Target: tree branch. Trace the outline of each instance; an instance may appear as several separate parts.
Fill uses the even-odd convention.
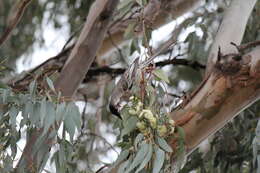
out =
[[[204,140],[209,136],[213,134],[227,123],[242,111],[255,102],[260,99],[260,47],[257,48],[242,57],[242,58],[239,62],[235,60],[231,62],[227,73],[224,68],[219,69],[215,65],[212,72],[197,94],[193,97],[185,107],[171,113],[172,117],[177,122],[189,117],[182,125],[185,132],[185,136],[186,151],[190,153]],[[237,69],[230,73],[230,68]],[[224,54],[221,58],[228,58]],[[172,141],[172,145],[174,146],[175,141]],[[225,66],[226,64],[221,64]]]
[[[19,1],[17,6],[14,8],[16,8],[15,11],[16,9],[16,14],[12,15],[8,21],[9,22],[8,25],[3,34],[0,38],[0,46],[8,39],[11,33],[16,26],[19,22],[21,19],[26,8],[29,4],[32,1],[30,0],[23,0]]]
[[[55,83],[55,88],[61,91],[62,96],[66,96],[71,97],[74,93],[78,86],[82,81],[90,66],[94,59],[99,48],[99,46],[102,42],[114,10],[117,6],[118,0],[96,0],[92,6],[89,13],[87,20],[78,40],[71,53],[68,60],[59,77]],[[41,135],[42,129],[35,129],[28,139],[22,155],[17,165],[16,170],[22,169],[25,165],[27,172],[33,172],[38,169],[36,165],[40,163],[37,156],[41,154],[42,160],[48,152],[52,145],[54,138],[46,139],[42,142],[46,144],[45,151],[37,152],[31,152],[36,142],[37,138]]]
[[[219,46],[221,46],[221,50],[223,54],[232,53],[237,53],[237,52],[236,48],[232,45],[229,43],[232,42],[238,45],[241,43],[244,33],[248,19],[251,13],[256,2],[256,0],[250,0],[246,1],[242,0],[233,0],[229,8],[226,12],[217,34],[214,42],[211,48],[208,58],[206,73],[207,76],[212,70],[215,63],[216,63],[218,51]]]

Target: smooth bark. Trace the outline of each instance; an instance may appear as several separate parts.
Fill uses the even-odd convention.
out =
[[[235,46],[230,44],[232,42],[238,45],[241,43],[247,23],[249,17],[254,7],[257,0],[233,0],[230,5],[230,6],[226,11],[222,22],[219,28],[218,32],[216,36],[208,57],[207,67],[206,71],[206,75],[208,75],[211,71],[216,61],[217,57],[218,48],[220,47],[222,53],[236,53],[237,51],[236,47]]]

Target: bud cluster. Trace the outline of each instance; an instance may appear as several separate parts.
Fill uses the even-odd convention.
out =
[[[174,120],[170,119],[169,118],[166,114],[159,115],[155,113],[153,113],[151,109],[147,108],[144,108],[144,104],[142,103],[138,97],[132,96],[131,96],[128,104],[129,108],[128,113],[132,116],[137,116],[139,121],[135,124],[138,129],[143,135],[149,137],[154,135],[152,134],[156,134],[161,137],[167,137],[173,135],[175,128],[175,124]]]

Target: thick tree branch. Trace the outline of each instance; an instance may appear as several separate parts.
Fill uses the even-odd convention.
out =
[[[59,77],[55,82],[55,87],[60,90],[63,96],[70,97],[76,92],[76,90],[82,81],[93,61],[106,33],[108,25],[112,16],[114,10],[118,1],[119,0],[115,0],[107,2],[105,1],[102,2],[96,1],[88,16],[87,21],[74,48],[73,49]]]
[[[16,13],[12,15],[11,16],[9,20],[8,18],[8,25],[5,30],[3,34],[0,38],[0,46],[8,39],[11,33],[16,26],[19,22],[21,19],[26,8],[29,4],[32,1],[30,0],[22,0],[20,1],[19,1],[17,5],[15,7]]]
[[[198,92],[182,109],[172,112],[172,116],[175,121],[181,123],[186,135],[185,139],[186,151],[190,154],[201,142],[221,128],[233,118],[253,103],[260,99],[260,47],[258,47],[249,53],[243,56],[240,61],[235,60],[231,60],[227,67],[227,63],[221,65],[222,68],[218,68],[221,66],[213,66],[212,72]],[[233,54],[223,55],[222,58],[234,58]],[[172,141],[173,148],[176,141]]]
[[[224,54],[229,53],[237,53],[237,49],[232,45],[229,43],[232,42],[238,45],[241,43],[244,33],[246,27],[247,21],[251,13],[256,2],[256,0],[250,0],[246,1],[242,0],[233,0],[229,8],[226,12],[217,34],[214,42],[211,48],[208,58],[206,73],[207,76],[212,70],[215,63],[217,59],[217,54],[219,46],[221,46],[221,50]]]

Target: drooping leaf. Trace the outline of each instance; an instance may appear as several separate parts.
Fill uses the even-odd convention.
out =
[[[157,142],[158,144],[164,151],[172,153],[170,152],[173,152],[172,148],[171,148],[165,140],[166,139],[164,139],[160,137],[155,138],[157,139]]]
[[[118,173],[125,173],[125,170],[131,162],[131,160],[127,160],[124,162],[119,166]]]
[[[152,158],[153,148],[152,144],[150,142],[148,145],[148,151],[144,159],[140,165],[135,172],[135,173],[139,173],[142,169],[143,171],[143,169],[148,163]]]
[[[155,158],[153,164],[153,169],[152,173],[159,173],[163,165],[165,158],[165,152],[158,147],[156,147],[155,150]]]
[[[55,92],[55,88],[53,83],[51,79],[47,77],[46,78],[47,83],[51,90]]]
[[[56,110],[56,116],[55,117],[57,122],[61,121],[62,120],[63,120],[64,115],[65,117],[66,109],[66,103],[63,102],[63,103],[58,104]]]
[[[144,136],[142,133],[139,133],[136,137],[134,143],[135,148],[138,148],[138,144],[143,140]]]
[[[81,115],[78,108],[75,104],[72,105],[71,114],[72,118],[78,130],[81,128]]]
[[[14,129],[16,126],[16,119],[18,112],[17,108],[14,106],[12,106],[9,112],[10,118],[10,123],[12,128]]]
[[[34,95],[34,94],[36,90],[37,85],[35,80],[33,80],[29,85],[29,91],[31,96]]]
[[[137,153],[131,164],[125,172],[125,173],[129,173],[131,171],[139,165],[141,164],[146,155],[147,154],[149,145],[147,143],[143,143],[140,147],[140,148]]]
[[[53,103],[49,102],[47,102],[46,107],[47,108],[46,111],[46,115],[44,121],[44,131],[43,133],[45,134],[47,132],[51,125],[53,125],[55,122],[55,111]]]

